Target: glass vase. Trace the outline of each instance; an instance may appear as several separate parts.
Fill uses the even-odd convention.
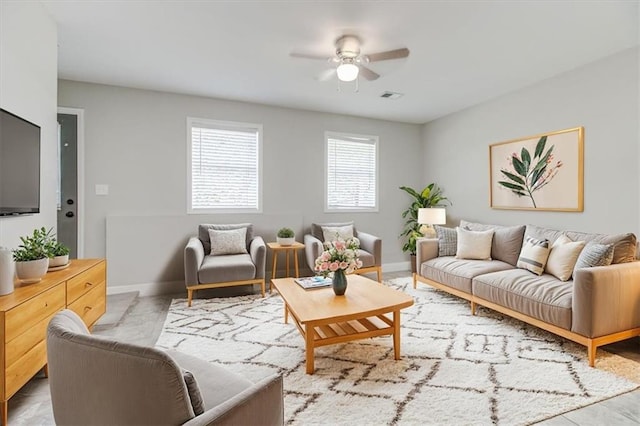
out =
[[[347,287],[347,278],[344,270],[339,269],[334,272],[332,283],[332,287],[335,294],[339,296],[344,295],[346,291]]]

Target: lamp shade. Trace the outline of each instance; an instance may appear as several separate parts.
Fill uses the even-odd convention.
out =
[[[417,220],[419,224],[427,224],[431,225],[436,224],[441,225],[446,223],[446,212],[445,208],[420,208],[418,211],[418,220]]]
[[[359,70],[358,66],[352,63],[342,63],[338,66],[336,70],[339,80],[346,82],[354,81],[358,77]]]

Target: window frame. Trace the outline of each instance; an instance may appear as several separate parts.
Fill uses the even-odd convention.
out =
[[[331,131],[325,131],[324,142],[324,213],[370,213],[379,211],[379,177],[380,173],[379,166],[379,137],[374,135],[370,135]],[[374,195],[375,199],[374,207],[358,207],[336,208],[330,207],[328,198],[329,174],[329,139],[334,139],[349,140],[353,142],[367,143],[373,145],[375,149],[375,157],[374,161],[375,171],[375,191]]]
[[[208,214],[249,213],[262,213],[263,205],[263,124],[231,121],[192,117],[187,117],[186,121],[187,163],[187,177],[186,181],[187,191],[187,214],[191,215]],[[258,154],[257,165],[258,193],[257,208],[248,208],[244,207],[230,208],[193,208],[192,201],[193,192],[192,171],[192,127],[203,127],[237,129],[255,129],[257,133],[257,148]]]

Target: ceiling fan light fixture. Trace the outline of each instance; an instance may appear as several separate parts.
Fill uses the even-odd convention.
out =
[[[338,79],[341,81],[346,82],[354,81],[358,76],[359,70],[358,66],[352,63],[344,62],[338,66],[336,70]]]

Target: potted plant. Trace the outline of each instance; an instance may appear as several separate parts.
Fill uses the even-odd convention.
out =
[[[293,230],[285,227],[286,228],[281,228],[277,233],[277,241],[279,245],[286,246],[292,245],[295,241],[295,235]]]
[[[46,273],[49,263],[47,248],[47,243],[49,238],[49,234],[44,227],[34,230],[32,234],[28,236],[20,237],[21,243],[18,248],[13,250],[13,258],[15,262],[16,274],[20,281],[27,284],[39,282]]]
[[[411,204],[402,214],[402,217],[406,219],[405,225],[400,237],[408,237],[402,248],[403,252],[408,252],[411,257],[412,272],[416,272],[416,264],[415,260],[417,239],[423,236],[421,229],[422,225],[418,223],[418,209],[423,208],[442,206],[444,202],[451,204],[449,200],[442,194],[442,189],[435,183],[431,183],[419,192],[414,189],[406,186],[401,186],[400,189],[406,192],[413,197]]]
[[[47,250],[49,259],[49,263],[48,265],[49,269],[55,268],[59,268],[65,266],[69,263],[69,255],[70,251],[68,247],[57,241],[52,239],[47,246]]]

